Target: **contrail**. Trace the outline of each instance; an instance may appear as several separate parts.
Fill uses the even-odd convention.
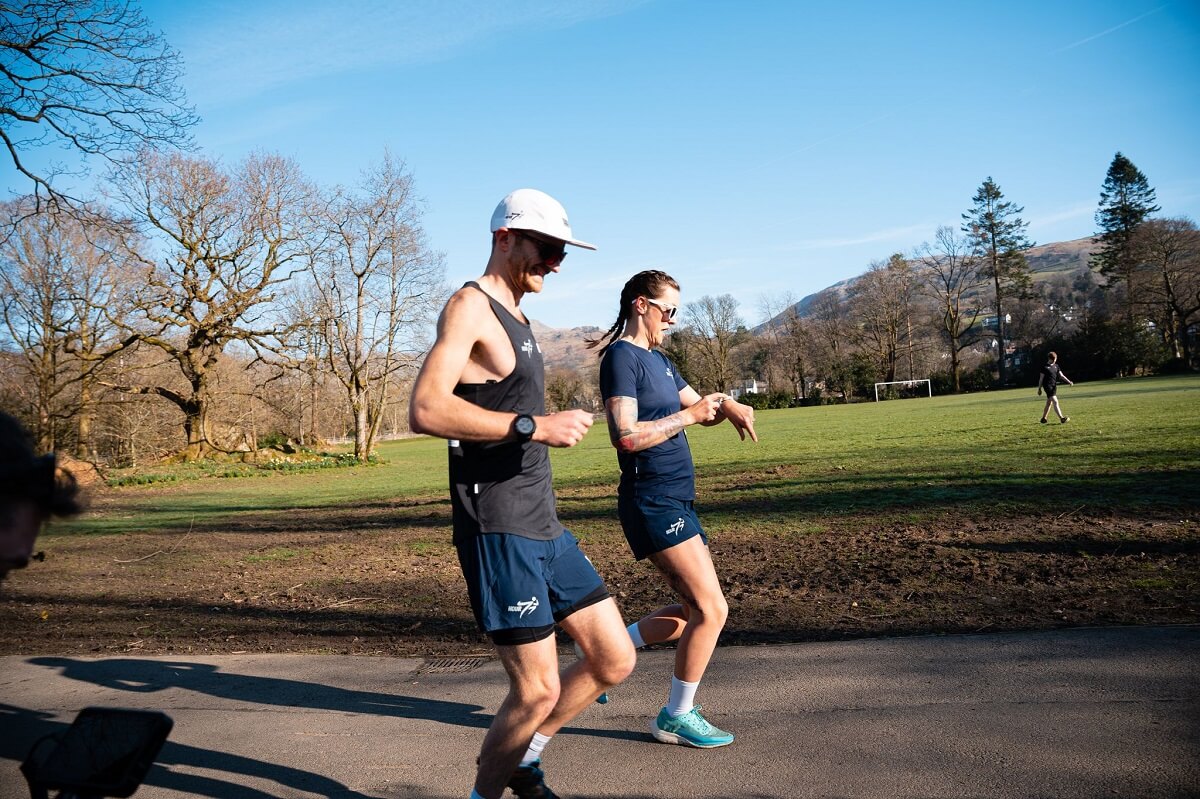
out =
[[[1167,6],[1163,5],[1102,32],[1083,39],[1074,43],[1055,50],[1052,54],[1060,53],[1074,48],[1109,34],[1134,23],[1144,18],[1160,11]]]

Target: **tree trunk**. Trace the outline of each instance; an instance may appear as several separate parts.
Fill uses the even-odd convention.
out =
[[[354,399],[353,406],[355,426],[354,439],[354,459],[364,463],[370,455],[368,448],[370,444],[369,437],[369,419],[367,398],[364,393],[358,393]]]
[[[183,455],[185,461],[194,461],[202,459],[212,449],[209,443],[208,428],[208,402],[202,398],[194,397],[180,406],[185,413],[184,426],[187,442]]]
[[[998,377],[999,385],[1002,389],[1006,383],[1006,370],[1005,366],[1006,346],[1004,324],[1004,314],[1002,308],[1001,283],[999,275],[999,268],[998,261],[993,255],[993,268],[996,303],[997,334],[998,344]]]
[[[92,441],[92,425],[93,417],[91,387],[89,379],[84,378],[81,382],[77,423],[76,457],[82,460],[94,460]]]

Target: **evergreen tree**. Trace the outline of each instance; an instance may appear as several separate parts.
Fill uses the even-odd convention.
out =
[[[1135,231],[1149,215],[1161,209],[1155,203],[1155,191],[1150,187],[1144,174],[1122,153],[1117,152],[1108,170],[1103,184],[1095,220],[1100,232],[1093,240],[1103,246],[1092,257],[1091,266],[1106,277],[1110,288],[1118,284],[1124,284],[1126,291],[1126,305],[1127,321],[1133,323],[1134,289],[1130,279],[1137,264],[1130,243]]]
[[[1005,300],[1022,296],[1027,292],[1032,282],[1030,272],[1023,251],[1035,245],[1025,235],[1026,222],[1020,218],[1023,208],[1005,200],[999,187],[989,175],[974,196],[972,209],[962,215],[964,222],[962,229],[969,237],[981,261],[980,273],[992,281],[997,322],[998,372],[1000,386],[1006,383],[1006,351]]]

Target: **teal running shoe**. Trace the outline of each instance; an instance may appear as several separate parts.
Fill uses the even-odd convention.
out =
[[[707,721],[700,713],[701,705],[695,705],[689,712],[677,717],[669,716],[666,706],[662,708],[655,721],[651,725],[651,733],[656,740],[665,743],[684,745],[700,748],[715,748],[728,745],[734,741],[734,735],[718,728]]]
[[[574,644],[574,652],[578,660],[584,660],[585,658],[581,648],[577,641]],[[607,692],[603,692],[595,701],[599,704],[606,704],[610,701]]]

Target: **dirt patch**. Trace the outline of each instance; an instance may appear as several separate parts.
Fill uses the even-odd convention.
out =
[[[12,575],[0,590],[3,654],[311,652],[408,656],[461,655],[491,651],[487,640],[475,630],[449,532],[449,502],[433,496],[368,507],[239,516],[217,528],[146,534],[43,537],[45,560]],[[1197,623],[1200,599],[1200,522],[1178,509],[1150,517],[1080,510],[1056,517],[943,515],[919,522],[856,515],[759,524],[751,529],[709,527],[711,548],[731,609],[722,644],[753,644],[916,634],[1048,629],[1074,626]],[[673,600],[651,565],[633,561],[614,518],[568,521],[630,620]],[[100,509],[119,510],[119,498],[99,498]]]
[[[58,466],[71,474],[79,485],[86,488],[95,487],[102,483],[103,478],[96,466],[88,461],[81,460],[64,453],[59,453],[57,457]]]

